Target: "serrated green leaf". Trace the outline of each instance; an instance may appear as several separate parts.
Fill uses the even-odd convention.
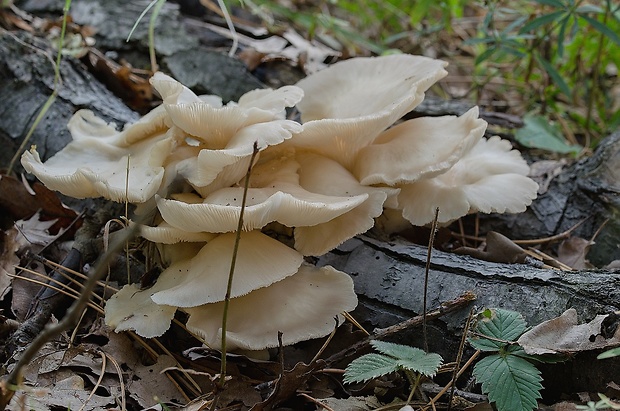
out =
[[[515,138],[519,143],[526,147],[543,149],[559,153],[565,153],[576,154],[580,152],[582,148],[577,145],[571,145],[566,142],[558,128],[549,122],[549,120],[541,116],[526,115],[524,118],[524,126],[516,131]]]
[[[344,375],[344,383],[350,383],[361,382],[389,374],[398,370],[398,365],[397,360],[391,357],[380,354],[371,353],[362,356],[354,360],[346,367]]]
[[[482,384],[482,391],[488,395],[490,401],[495,402],[498,411],[532,411],[537,405],[537,399],[541,398],[540,391],[542,389],[540,372],[529,362],[521,358],[511,355],[506,356],[492,355],[481,359],[474,368],[473,374],[478,382]]]
[[[378,340],[374,340],[369,344],[375,349],[381,353],[398,359],[405,359],[412,358],[420,353],[425,353],[421,349],[405,345]]]
[[[411,358],[398,360],[398,365],[403,368],[422,374],[428,377],[434,377],[436,374],[443,361],[442,357],[438,354],[434,353],[426,353],[420,349],[420,353]]]
[[[545,14],[535,18],[529,22],[524,25],[519,31],[519,33],[527,33],[536,29],[542,26],[550,23],[555,21],[563,15],[566,11],[561,10]]]
[[[515,311],[496,308],[491,310],[493,314],[490,318],[485,316],[479,319],[476,325],[476,331],[480,334],[504,341],[515,341],[520,335],[524,333],[527,328],[527,323],[521,314]]]
[[[377,340],[372,340],[371,344],[375,349],[385,355],[395,358],[399,367],[407,369],[431,377],[435,375],[443,360],[439,354],[431,353],[427,354],[421,349],[405,345]]]
[[[615,32],[607,26],[595,19],[589,16],[583,15],[578,16],[585,20],[595,29],[604,35],[618,45],[620,45],[620,36]]]
[[[470,344],[474,349],[482,351],[497,351],[501,349],[505,344],[501,342],[495,341],[480,337],[475,336],[468,340]]]

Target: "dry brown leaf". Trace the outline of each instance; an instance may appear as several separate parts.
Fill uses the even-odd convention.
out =
[[[152,365],[145,366],[140,364],[134,369],[135,375],[127,385],[126,388],[130,397],[134,398],[144,409],[160,402],[165,403],[185,403],[184,399],[182,395],[169,379],[161,370],[177,365],[175,359],[167,355],[160,355],[157,359],[157,363]]]
[[[375,396],[369,396],[367,397],[351,397],[343,399],[331,398],[322,399],[321,402],[335,411],[365,411],[374,410],[382,406]]]
[[[19,264],[19,259],[15,253],[19,250],[19,245],[16,240],[17,232],[15,228],[11,228],[5,232],[0,232],[0,300],[4,299],[4,298],[10,289],[12,281],[10,276],[15,274],[15,266]]]
[[[586,256],[590,248],[595,242],[578,237],[569,237],[560,244],[558,248],[558,260],[576,270],[592,268],[586,259]]]
[[[559,317],[541,323],[522,335],[517,342],[530,355],[555,354],[570,354],[579,352],[620,346],[620,327],[615,326],[612,337],[609,335],[610,331],[605,322],[611,315],[599,315],[587,324],[579,324],[576,310],[571,308],[567,310]]]
[[[473,257],[487,261],[501,263],[524,263],[526,259],[527,255],[523,249],[505,236],[499,233],[491,231],[486,234],[486,247],[484,250],[468,247],[461,247],[454,250],[455,253],[465,255],[469,255]]]

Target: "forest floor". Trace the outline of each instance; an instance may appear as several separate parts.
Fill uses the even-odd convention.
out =
[[[405,410],[412,382],[408,372],[387,372],[362,383],[343,384],[343,372],[351,361],[371,351],[371,340],[384,339],[443,351],[444,361],[435,378],[421,378],[410,405],[413,409],[492,410],[499,401],[501,411],[538,410],[620,409],[620,374],[617,359],[596,359],[600,353],[620,345],[617,260],[591,265],[588,254],[603,224],[592,218],[588,234],[572,235],[578,227],[562,229],[544,238],[538,233],[518,244],[501,235],[486,236],[485,224],[505,233],[519,233],[513,220],[480,220],[474,215],[437,231],[434,270],[440,273],[478,272],[477,282],[521,288],[530,305],[515,307],[519,292],[511,312],[482,312],[492,298],[472,283],[463,284],[462,294],[441,300],[431,296],[428,311],[422,316],[420,300],[409,306],[368,293],[354,316],[370,333],[347,321],[323,348],[324,339],[262,353],[261,360],[240,354],[228,354],[227,384],[219,384],[220,353],[204,348],[183,326],[183,315],[161,338],[145,339],[131,332],[115,333],[102,320],[104,301],[120,281],[97,287],[89,297],[88,308],[75,314],[68,306],[81,295],[79,285],[86,282],[79,259],[70,267],[69,249],[76,231],[88,223],[82,210],[94,204],[71,203],[39,184],[31,187],[14,174],[3,174],[0,180],[0,208],[3,215],[0,285],[0,340],[4,349],[0,403],[10,410],[207,410]],[[307,40],[292,27],[269,33],[261,22],[244,13],[234,19],[242,44],[235,58],[244,64],[209,68],[216,71],[241,70],[234,85],[208,82],[200,73],[198,47],[217,52],[223,60],[232,43],[222,18],[212,11],[196,13],[187,1],[181,13],[175,3],[166,5],[161,14],[160,40],[155,42],[160,64],[177,78],[197,79],[194,84],[182,81],[198,93],[211,92],[233,101],[242,91],[264,85],[274,88],[293,83],[336,60],[370,53]],[[149,2],[143,1],[126,7],[76,1],[67,34],[71,41],[70,58],[82,72],[91,74],[129,107],[108,115],[112,121],[134,121],[159,103],[149,85],[148,29],[139,27],[132,42],[125,44],[125,32]],[[474,102],[463,99],[474,85],[468,77],[474,70],[474,59],[456,38],[460,32],[436,36],[437,42],[423,42],[405,51],[449,60],[449,75],[434,87],[419,113],[433,115],[458,114],[478,103],[493,132],[510,138],[528,110],[498,83],[485,89]],[[534,405],[506,405],[505,400],[492,396],[472,378],[472,370],[484,354],[507,356],[515,347],[560,357],[541,356],[533,363],[542,370],[542,391],[518,398],[534,398]],[[418,267],[423,282],[428,228],[387,240],[377,231],[348,243],[317,262],[351,269],[352,254],[370,272],[375,260],[387,266],[387,260]],[[12,43],[32,42],[51,51],[59,31],[62,2],[49,1],[0,10],[3,40]],[[79,324],[54,335],[38,330],[49,337],[20,370],[19,378],[14,381],[17,360],[27,352],[34,335],[28,335],[25,346],[15,347],[14,334],[35,311],[45,309],[49,296],[40,290],[40,283],[54,271],[65,271],[74,276],[73,285],[55,283],[70,299],[50,308],[50,323],[57,325],[68,313],[78,315]],[[575,165],[578,160],[518,147],[537,164],[543,186]],[[491,348],[479,342],[484,324],[499,319],[522,324],[508,329],[513,338],[493,333]],[[96,255],[105,253],[102,238],[124,224],[118,220],[110,225],[100,224],[91,238]],[[126,264],[146,275],[143,250],[126,260],[123,255],[111,269],[124,273]],[[545,299],[562,287],[567,297],[558,304],[563,310],[544,315]],[[96,202],[95,206],[118,218],[124,212]],[[481,260],[446,253],[467,244],[467,254]],[[539,370],[526,367],[531,382],[536,390]],[[620,238],[605,232],[603,244],[620,244]],[[588,295],[597,283],[607,295]],[[618,145],[616,137],[611,156],[617,161]],[[355,281],[367,281],[362,267]],[[73,109],[97,105],[74,102]],[[0,77],[0,88],[13,81]],[[500,292],[490,288],[485,291],[498,297]],[[41,216],[55,216],[50,222]]]

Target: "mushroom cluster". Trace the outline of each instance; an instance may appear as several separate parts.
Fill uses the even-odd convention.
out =
[[[285,345],[326,335],[334,328],[334,318],[356,307],[357,301],[350,276],[330,267],[317,268],[304,262],[304,256],[320,256],[354,236],[370,229],[384,212],[400,215],[416,226],[432,222],[436,206],[440,208],[439,221],[445,223],[472,212],[522,212],[536,195],[537,185],[527,177],[528,165],[508,142],[497,137],[483,138],[486,126],[475,107],[463,115],[413,119],[394,125],[402,116],[418,106],[430,86],[446,75],[445,62],[420,56],[396,55],[344,60],[293,85],[274,90],[255,90],[226,105],[217,96],[199,96],[167,75],[157,72],[150,81],[162,98],[164,104],[120,132],[85,109],[77,112],[68,124],[74,141],[43,164],[34,149],[23,154],[22,165],[50,188],[78,198],[99,196],[139,204],[155,203],[158,209],[152,223],[141,227],[140,236],[157,244],[165,269],[152,287],[142,290],[136,285],[126,285],[106,303],[106,322],[117,331],[130,329],[147,338],[164,334],[178,309],[188,313],[187,327],[215,348],[221,341],[221,319],[247,170],[252,166],[226,329],[230,348],[257,350],[278,345],[278,330]],[[301,122],[285,119],[286,109],[296,107],[301,114]],[[255,144],[259,152],[251,165]]]

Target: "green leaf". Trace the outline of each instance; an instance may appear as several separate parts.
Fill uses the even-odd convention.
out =
[[[620,46],[620,36],[615,32],[607,26],[595,19],[589,16],[582,15],[579,17],[585,20],[595,29],[604,35],[615,43]]]
[[[564,8],[566,7],[561,1],[557,0],[536,0],[536,2],[543,5],[547,5],[558,8]]]
[[[371,353],[360,357],[351,362],[345,369],[344,378],[345,383],[363,382],[375,378],[394,372],[398,370],[398,365],[397,360],[391,357],[379,354]]]
[[[398,370],[398,360],[381,354],[366,354],[354,360],[349,364],[344,372],[344,382],[347,384],[358,382],[367,381],[393,372]]]
[[[525,115],[524,120],[524,126],[516,131],[515,138],[519,143],[526,147],[537,148],[554,152],[576,154],[580,152],[582,148],[577,145],[571,145],[566,142],[561,133],[558,127],[549,122],[549,120],[542,116]]]
[[[502,31],[500,36],[505,36],[509,33],[513,32],[516,28],[521,26],[527,21],[528,17],[529,16],[522,16],[518,18],[517,18],[504,29]]]
[[[538,54],[535,54],[534,57],[549,75],[553,81],[556,86],[558,87],[561,92],[570,97],[571,92],[569,87],[563,78],[559,73],[552,65],[550,62]]]
[[[416,2],[414,7],[410,12],[410,23],[412,27],[415,27],[427,14],[429,10],[430,6],[432,2],[431,0],[422,0]]]
[[[537,407],[537,399],[541,398],[540,391],[542,389],[540,372],[529,362],[521,358],[510,355],[506,356],[492,355],[481,359],[473,369],[473,374],[478,382],[482,384],[482,391],[488,395],[490,401],[495,402],[498,411],[530,411]]]
[[[506,348],[504,352],[511,355],[517,356],[524,359],[540,363],[554,364],[558,363],[565,362],[569,360],[569,356],[557,355],[553,354],[533,355],[527,354],[521,346],[513,345]]]
[[[597,356],[597,359],[603,359],[610,358],[618,356],[620,356],[620,347],[616,347],[618,348],[611,349],[602,353]]]
[[[442,363],[443,359],[439,354],[431,353],[427,354],[421,349],[404,345],[376,340],[372,340],[371,344],[376,350],[388,356],[395,358],[399,367],[423,374],[429,377],[433,377]]]
[[[474,337],[470,339],[471,345],[475,348],[482,351],[497,351],[506,346],[506,341],[515,341],[527,328],[526,322],[520,313],[513,311],[501,309],[488,309],[478,315],[475,331],[480,334],[502,341],[497,341],[481,337]],[[489,310],[491,314],[489,317]]]
[[[579,14],[590,13],[604,14],[602,13],[606,12],[601,7],[594,5],[587,4],[585,5],[580,6],[574,11]]]
[[[560,23],[557,40],[558,46],[558,55],[559,57],[563,57],[564,53],[564,43],[566,35],[565,36],[567,26],[570,21],[570,15],[568,15],[562,19]]]
[[[419,354],[409,359],[404,359],[398,360],[398,366],[404,368],[431,378],[435,376],[443,361],[442,357],[438,354],[434,353],[426,353],[421,350]]]
[[[546,14],[544,14],[532,20],[523,26],[519,31],[519,33],[527,33],[533,31],[542,26],[553,22],[557,20],[561,16],[565,14],[565,11],[561,10],[553,12]]]
[[[402,359],[411,358],[419,352],[423,352],[422,350],[406,345],[388,342],[378,340],[374,340],[370,343],[372,347],[381,353],[398,359]]]
[[[498,49],[495,45],[490,47],[482,53],[475,58],[474,64],[477,65],[490,58],[491,56],[492,55],[498,51]]]

